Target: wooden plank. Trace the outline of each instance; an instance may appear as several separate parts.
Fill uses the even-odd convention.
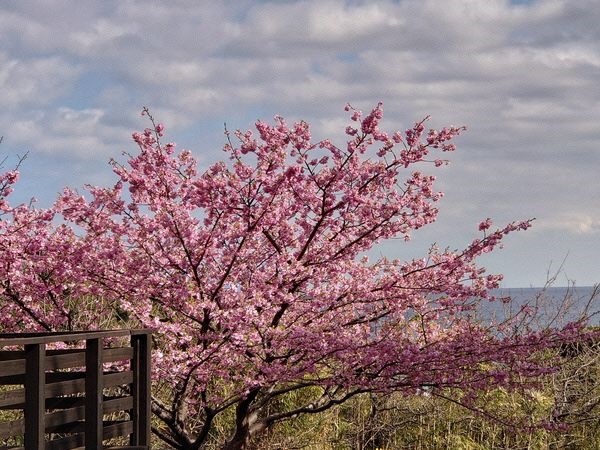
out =
[[[46,370],[53,370],[72,367],[82,366],[85,364],[84,349],[63,349],[59,350],[46,350],[46,363],[45,361]],[[25,374],[25,359],[24,352],[20,351],[0,351],[0,384],[11,384],[3,378],[7,376]],[[122,356],[120,352],[118,355]]]
[[[76,394],[85,392],[85,378],[80,378],[78,379],[65,381],[47,384],[46,391],[48,396],[56,396]]]
[[[130,347],[119,347],[115,348],[105,349],[103,359],[104,362],[108,362],[125,361],[130,360],[133,356],[133,349]]]
[[[85,444],[85,433],[80,433],[69,436],[52,440],[47,442],[45,448],[47,450],[61,450],[77,448],[81,447],[86,450],[89,448]],[[119,436],[125,436],[131,434],[133,429],[133,425],[131,421],[119,421],[117,422],[106,422],[102,434],[102,439],[108,439]],[[94,450],[103,449],[102,445],[93,448]]]
[[[77,349],[76,351],[67,353],[48,356],[46,361],[46,365],[48,370],[54,370],[70,368],[75,367],[81,367],[85,365],[85,349]]]
[[[83,406],[85,401],[85,397],[82,396],[78,397],[47,397],[45,404],[46,409],[56,410],[57,409],[66,409],[81,406]],[[14,403],[9,406],[0,406],[0,410],[5,409],[7,410],[22,409],[24,408],[24,390],[20,389],[21,394],[16,397],[21,397],[22,393],[22,398],[21,402]],[[108,400],[116,398],[108,396],[109,397],[105,397],[105,403],[108,398]],[[130,407],[126,409],[130,409]]]
[[[25,359],[15,360],[0,361],[0,385],[13,385],[24,384],[25,374]],[[53,370],[85,366],[85,350],[82,349],[69,352],[65,354],[59,354],[46,357],[46,370]],[[103,354],[103,362],[125,361],[131,359],[133,355],[133,349],[130,347],[117,347],[119,348],[104,349]],[[46,376],[46,382],[49,383],[60,381],[59,377],[76,377],[66,374],[78,373],[76,372],[63,372],[59,374],[50,372]]]
[[[46,409],[67,409],[86,405],[85,404],[85,397],[53,397],[46,400]],[[105,412],[109,412],[106,408],[108,403],[108,405],[118,404],[115,402],[121,402],[122,404],[120,410],[126,410],[131,408],[132,401],[131,397],[111,396],[104,396],[103,402],[105,406]]]
[[[133,429],[133,424],[130,420],[128,421],[117,421],[105,422],[103,433],[103,439],[108,439],[121,436],[126,436],[132,433]]]
[[[85,406],[78,407],[50,413],[46,415],[46,431],[49,432],[49,427],[55,427],[69,423],[84,420],[85,418]],[[108,400],[103,400],[102,414],[107,414],[119,411],[124,411],[130,409],[133,404],[133,397],[122,397]]]
[[[12,359],[4,360],[0,361],[0,385],[10,384],[3,379],[7,376],[20,375],[24,375],[26,370],[26,366],[24,357],[19,359]]]
[[[46,414],[45,421],[46,433],[53,432],[60,432],[58,427],[70,423],[85,420],[85,407],[82,405]],[[133,406],[133,396],[125,397],[106,397],[103,401],[103,414],[107,414],[120,411],[129,411]],[[0,422],[0,439],[23,435],[25,431],[25,427],[24,418],[5,422]],[[74,400],[79,400],[80,404],[86,399],[82,398],[71,398]]]
[[[127,333],[123,335],[127,335],[152,334],[154,330],[145,328],[147,329],[122,329],[100,330],[84,330],[62,331],[51,331],[29,332],[20,332],[0,333],[0,338],[7,339],[7,338],[30,337],[56,337],[65,336],[70,337],[78,335],[85,335],[95,333],[106,333],[107,335],[111,333]],[[85,340],[85,337],[78,340]]]
[[[16,332],[0,333],[0,338],[6,339],[10,338],[31,337],[37,337],[60,336],[71,336],[86,333],[89,331],[81,330],[79,331],[46,331],[24,332]]]
[[[25,429],[24,444],[25,450],[38,450],[42,448],[45,440],[44,434],[45,426],[44,422],[45,382],[45,370],[44,366],[45,358],[45,344],[25,345],[26,362],[25,399],[24,417],[25,425]]]
[[[133,381],[133,371],[124,371],[120,372],[109,373],[104,375],[104,387],[112,387],[122,385],[131,384]]]
[[[46,372],[45,376],[45,380],[46,384],[56,383],[58,382],[83,378],[85,377],[85,372],[71,371],[73,372]],[[14,385],[25,384],[26,375],[13,375],[11,376],[3,377],[4,384],[9,385]]]
[[[81,379],[71,380],[47,384],[45,390],[46,397],[57,397],[63,395],[70,395],[85,392],[85,379]],[[0,409],[22,409],[25,402],[25,389],[17,389],[0,393]],[[112,387],[122,385],[131,384],[133,380],[133,373],[130,371],[124,371],[105,374],[103,378],[105,387]]]
[[[103,396],[103,369],[102,358],[103,348],[101,339],[88,339],[86,342],[86,359],[85,388],[86,392],[85,413],[85,446],[86,450],[96,450],[102,447],[102,434],[103,416],[102,412]]]
[[[48,384],[46,388],[47,395],[52,396],[67,395],[84,392],[86,391],[85,382],[85,378],[77,379]],[[102,375],[104,387],[112,387],[132,383],[133,375],[131,371],[125,371],[121,372],[115,372]]]
[[[134,401],[132,396],[125,396],[127,397],[111,398],[105,398],[103,405],[104,405],[103,412],[106,414],[119,411],[130,411],[133,407]]]
[[[140,348],[141,344],[138,336],[131,336],[131,346],[133,349],[133,356],[130,362],[130,369],[133,373],[133,382],[131,388],[131,393],[133,396],[134,402],[133,407],[130,413],[130,416],[133,422],[133,431],[130,437],[129,445],[138,445],[140,434],[140,424],[141,402],[139,384],[139,373],[141,368],[140,359]]]
[[[80,350],[76,353],[47,357],[47,369],[50,370],[62,369],[76,367],[80,367],[85,365],[85,350]],[[130,359],[134,351],[129,347],[119,347],[115,348],[103,349],[102,361],[104,362],[125,361]]]
[[[62,342],[104,338],[109,337],[147,335],[152,334],[153,330],[145,329],[129,330],[123,329],[121,330],[103,330],[61,332],[19,333],[0,333],[0,348],[8,346],[17,346],[40,343]]]
[[[134,406],[131,412],[134,428],[130,440],[130,445],[150,445],[151,426],[150,422],[151,416],[151,384],[151,335],[146,334],[144,335],[132,336],[131,343],[134,352],[134,356],[131,362],[131,369],[133,372],[133,378],[132,393],[134,397]]]

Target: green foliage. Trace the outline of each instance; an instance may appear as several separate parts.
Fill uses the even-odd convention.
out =
[[[597,411],[590,411],[586,420],[562,431],[541,428],[517,429],[479,415],[451,401],[425,394],[407,397],[399,394],[383,395],[362,394],[338,407],[317,415],[304,415],[295,420],[277,425],[253,441],[253,449],[369,450],[412,449],[416,450],[457,449],[471,450],[516,449],[540,450],[551,449],[572,449],[591,450],[600,448],[600,423],[596,415]],[[552,412],[555,407],[555,377],[549,377],[543,389],[524,396],[497,390],[482,396],[478,401],[485,402],[505,418],[518,419],[527,416],[540,419]]]

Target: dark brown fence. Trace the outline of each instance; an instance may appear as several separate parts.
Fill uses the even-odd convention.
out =
[[[0,422],[0,450],[65,450],[69,449],[86,450],[111,449],[150,450],[150,368],[151,334],[150,330],[115,330],[85,332],[0,334],[0,411],[7,420]],[[85,349],[47,349],[47,345],[57,347],[56,343],[65,342],[72,344],[85,341]],[[102,445],[104,441],[119,437],[124,445]],[[116,370],[103,370],[103,363],[116,363]]]

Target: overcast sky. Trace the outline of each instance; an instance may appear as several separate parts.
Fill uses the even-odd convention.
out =
[[[383,129],[403,129],[426,115],[432,115],[431,126],[466,125],[469,131],[458,138],[451,165],[438,170],[439,188],[445,193],[438,222],[416,233],[411,243],[393,242],[378,249],[375,254],[409,258],[419,256],[434,241],[442,247],[462,248],[475,237],[478,222],[490,216],[496,224],[536,217],[535,228],[508,238],[504,249],[484,258],[489,271],[505,273],[504,287],[540,286],[565,260],[558,284],[566,284],[567,277],[582,286],[600,281],[600,0],[544,0],[256,1],[26,0],[0,2],[0,135],[4,135],[0,154],[8,157],[6,169],[28,150],[29,154],[15,195],[21,202],[36,196],[40,206],[48,206],[64,185],[109,184],[114,178],[106,162],[124,151],[135,151],[130,132],[148,126],[139,112],[148,105],[157,119],[166,125],[169,139],[193,151],[204,167],[222,158],[223,122],[231,129],[247,129],[259,118],[268,120],[279,113],[290,121],[304,119],[313,125],[313,136],[342,142],[347,116],[342,109],[347,101],[364,111],[383,100],[386,116]]]

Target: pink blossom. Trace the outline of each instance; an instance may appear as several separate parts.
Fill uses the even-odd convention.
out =
[[[478,227],[480,231],[484,231],[490,228],[492,224],[492,220],[489,218],[487,218],[487,219],[481,222]]]

